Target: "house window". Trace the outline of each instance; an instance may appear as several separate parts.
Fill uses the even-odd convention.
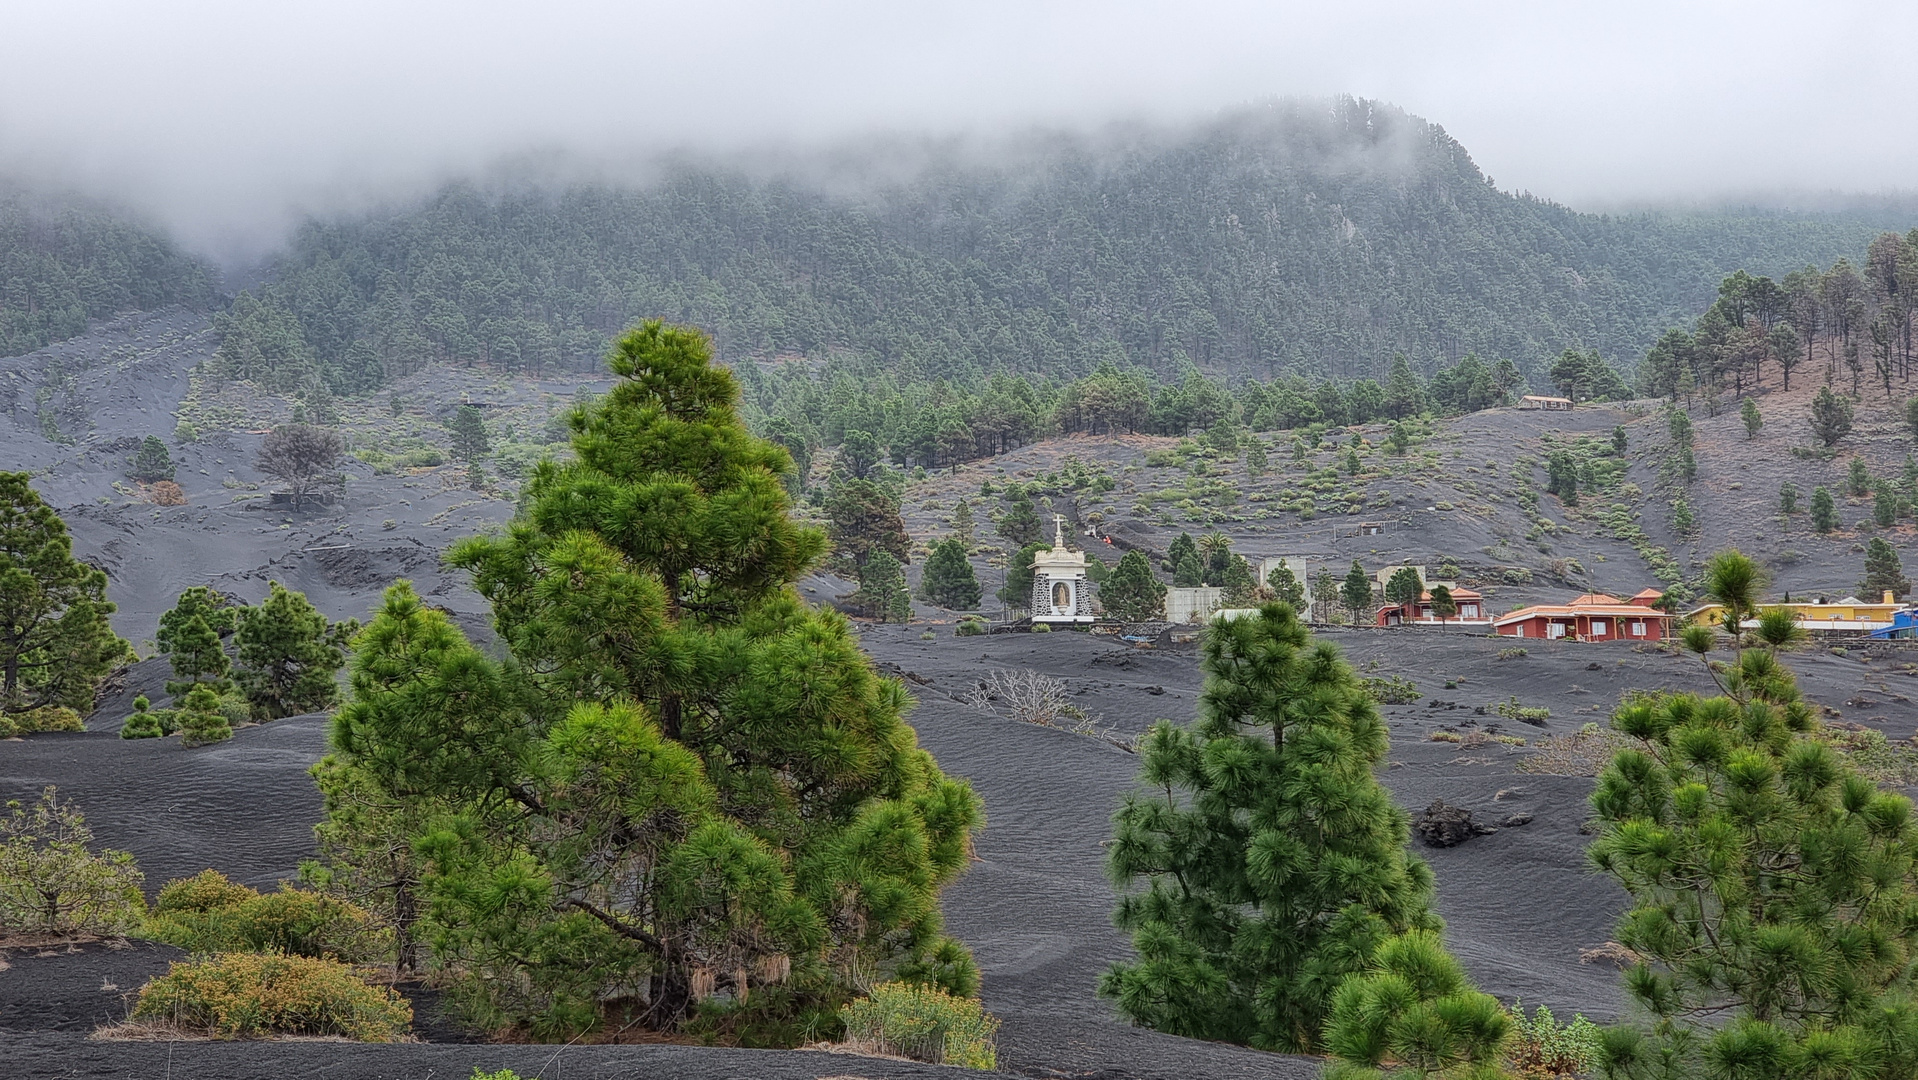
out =
[[[1642,621],[1633,621],[1630,625],[1630,630],[1631,636],[1643,637],[1645,634],[1645,623]]]
[[[1563,624],[1553,622],[1548,624],[1547,631],[1547,637],[1551,639],[1556,639],[1564,636],[1565,628]]]
[[[1594,637],[1600,637],[1607,636],[1607,621],[1602,619],[1592,620],[1592,633]]]
[[[1479,614],[1478,606],[1475,604],[1466,604],[1461,607],[1460,614],[1460,618],[1476,618]]]

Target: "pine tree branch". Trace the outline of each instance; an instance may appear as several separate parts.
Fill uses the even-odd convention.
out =
[[[655,935],[626,923],[610,913],[586,901],[567,898],[554,906],[561,910],[571,908],[582,912],[596,919],[620,936],[639,942],[658,952],[664,952],[664,944]]]

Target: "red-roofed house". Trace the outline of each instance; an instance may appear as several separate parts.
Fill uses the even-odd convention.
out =
[[[1495,632],[1503,636],[1549,639],[1567,638],[1585,641],[1655,641],[1668,637],[1674,617],[1651,606],[1663,594],[1647,588],[1626,601],[1604,594],[1584,594],[1563,605],[1533,605],[1493,619]]]
[[[1488,626],[1492,621],[1481,594],[1474,590],[1460,586],[1450,589],[1456,610],[1454,614],[1441,621],[1433,610],[1430,590],[1422,592],[1419,602],[1385,606],[1377,612],[1376,626],[1424,625],[1435,626],[1447,625]]]

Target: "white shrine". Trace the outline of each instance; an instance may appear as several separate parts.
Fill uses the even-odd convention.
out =
[[[1069,550],[1063,535],[1064,515],[1055,515],[1055,542],[1051,549],[1037,552],[1032,567],[1034,572],[1031,602],[1031,620],[1036,623],[1064,624],[1091,623],[1097,620],[1091,609],[1091,598],[1086,569],[1086,555],[1081,551]]]

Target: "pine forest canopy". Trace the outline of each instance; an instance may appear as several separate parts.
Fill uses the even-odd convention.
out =
[[[943,378],[972,386],[1003,370],[1069,379],[1109,362],[1175,379],[1188,365],[1229,380],[1277,373],[1380,378],[1396,352],[1422,370],[1469,353],[1512,360],[1536,376],[1565,348],[1594,348],[1613,363],[1642,354],[1660,330],[1707,303],[1713,283],[1737,267],[1772,273],[1858,249],[1884,223],[1860,216],[1740,212],[1602,217],[1498,190],[1443,129],[1383,104],[1340,99],[1271,103],[1183,130],[1034,138],[992,154],[934,150],[901,169],[883,149],[850,150],[830,160],[833,182],[682,164],[648,187],[579,186],[491,195],[460,184],[411,209],[368,218],[309,222],[273,268],[273,284],[238,298],[223,320],[225,371],[290,387],[322,379],[334,393],[362,391],[434,359],[534,370],[592,367],[612,337],[637,318],[659,315],[709,328],[728,362],[799,357],[871,365],[909,383]]]
[[[0,356],[19,355],[83,333],[89,322],[129,310],[150,310],[173,305],[206,305],[216,300],[211,270],[153,231],[120,219],[103,209],[28,197],[0,181]]]

